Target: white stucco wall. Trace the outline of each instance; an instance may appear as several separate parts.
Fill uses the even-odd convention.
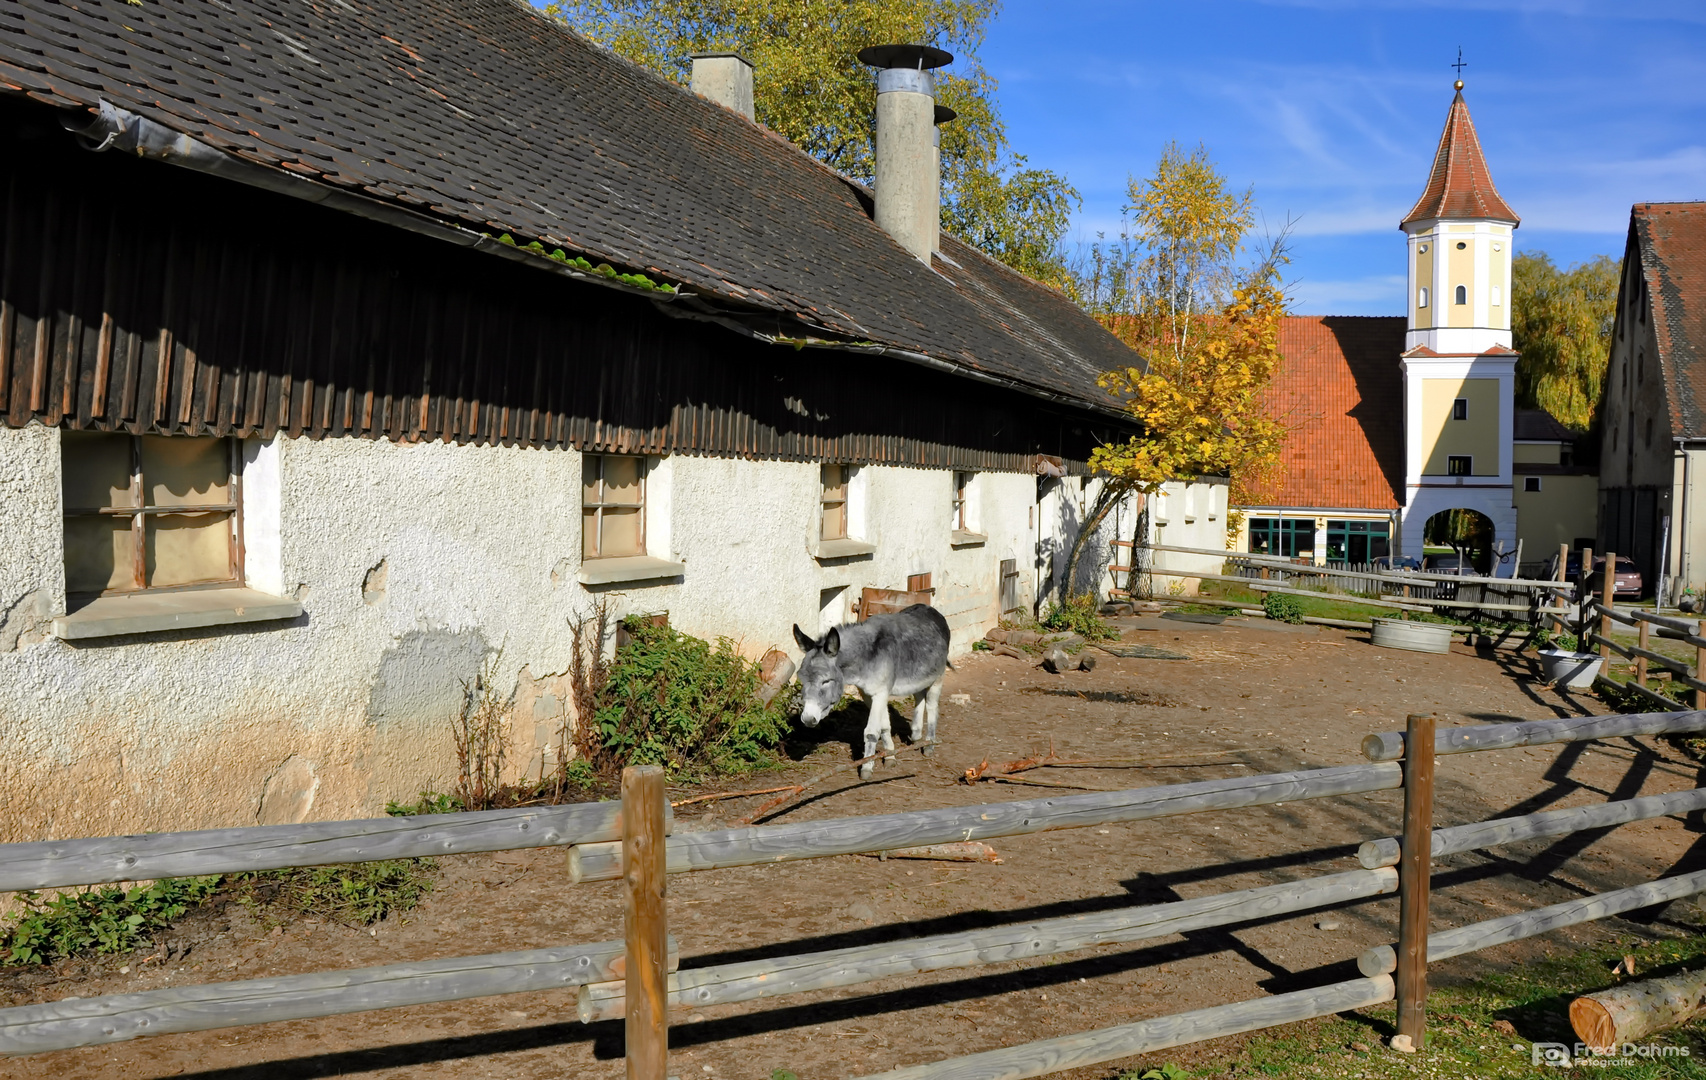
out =
[[[686,563],[680,579],[587,587],[576,580],[581,563],[581,455],[575,452],[337,439],[252,442],[245,447],[247,584],[300,600],[306,612],[300,620],[69,642],[49,636],[48,619],[64,612],[58,431],[37,426],[0,433],[0,841],[377,815],[387,802],[454,777],[448,721],[484,660],[499,652],[497,689],[514,694],[512,770],[537,772],[567,717],[570,620],[607,595],[617,614],[669,611],[672,625],[700,637],[734,637],[751,656],[791,644],[792,623],[816,633],[824,598],[840,588],[841,612],[863,587],[905,588],[908,575],[929,572],[959,654],[998,619],[999,562],[1017,559],[1022,607],[1035,603],[1032,568],[1042,522],[1033,475],[983,473],[973,480],[982,545],[951,547],[952,470],[862,467],[860,529],[877,550],[869,556],[820,561],[812,557],[820,497],[818,464],[681,457],[659,463],[648,482],[650,554]]]
[[[1224,479],[1208,478],[1203,480],[1167,482],[1158,493],[1149,497],[1148,543],[1223,553],[1227,547],[1228,485]],[[1151,566],[1181,573],[1218,574],[1223,572],[1224,556],[1158,551],[1153,553]],[[1197,595],[1201,578],[1154,574],[1151,585],[1155,595]]]

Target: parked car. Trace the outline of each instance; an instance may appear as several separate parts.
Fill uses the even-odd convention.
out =
[[[1579,576],[1581,568],[1581,551],[1578,549],[1570,553],[1565,563],[1565,570],[1562,580],[1574,582]],[[1558,571],[1558,555],[1554,554],[1546,562],[1543,577],[1549,580],[1559,580]]]
[[[1413,571],[1421,569],[1421,561],[1415,557],[1401,556],[1382,556],[1373,560],[1373,566],[1378,571],[1400,571],[1409,570]]]
[[[1643,579],[1633,561],[1623,556],[1618,556],[1614,570],[1614,581],[1613,594],[1614,598],[1639,598],[1643,592]],[[1600,587],[1606,561],[1604,556],[1596,556],[1593,565],[1593,587],[1596,593]]]
[[[1426,556],[1423,561],[1423,569],[1429,572],[1473,575],[1474,568],[1471,560],[1456,554],[1435,554]]]

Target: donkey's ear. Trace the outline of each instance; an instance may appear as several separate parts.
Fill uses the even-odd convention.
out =
[[[817,647],[817,643],[803,632],[796,623],[793,627],[794,637],[797,643],[803,651],[809,652]]]
[[[825,636],[822,647],[825,654],[832,657],[838,655],[840,643],[838,628],[831,628]]]

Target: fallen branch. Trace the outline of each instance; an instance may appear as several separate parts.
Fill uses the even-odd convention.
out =
[[[883,859],[919,859],[940,861],[1002,863],[1002,859],[992,847],[980,841],[955,842],[864,853],[868,856]]]
[[[713,793],[677,801],[672,801],[670,805],[674,808],[702,802],[769,794],[773,794],[777,792],[797,790],[798,785],[788,785],[782,787],[736,792]]]

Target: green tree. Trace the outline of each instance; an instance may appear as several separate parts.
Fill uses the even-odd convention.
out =
[[[956,63],[938,73],[938,100],[960,115],[942,128],[943,228],[1022,272],[1054,285],[1068,281],[1061,241],[1080,196],[1063,175],[1033,167],[1011,150],[995,101],[997,85],[976,55],[998,0],[670,0],[554,0],[545,9],[581,33],[633,61],[686,85],[692,53],[732,49],[753,60],[756,119],[840,172],[868,184],[874,176],[875,77],[855,54],[865,46],[901,42],[931,44],[955,53]]]
[[[1561,271],[1544,251],[1516,255],[1512,265],[1513,345],[1521,354],[1516,367],[1516,394],[1519,407],[1543,408],[1571,430],[1587,431],[1597,412],[1607,365],[1620,275],[1619,264],[1608,256],[1600,256]]]

